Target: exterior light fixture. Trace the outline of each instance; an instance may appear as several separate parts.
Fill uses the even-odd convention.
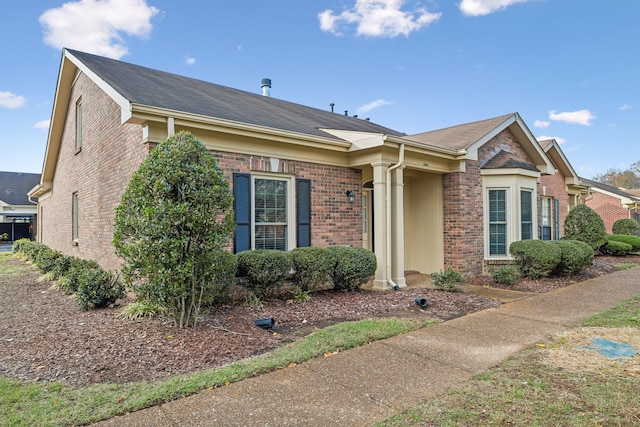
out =
[[[353,203],[355,200],[355,195],[352,191],[348,190],[350,191],[346,191],[346,193],[345,193],[350,203]]]

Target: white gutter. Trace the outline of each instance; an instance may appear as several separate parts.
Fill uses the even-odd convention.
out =
[[[402,142],[399,149],[399,159],[397,164],[393,165],[387,169],[386,186],[386,216],[387,222],[386,227],[387,251],[386,258],[387,274],[387,280],[392,286],[394,290],[400,290],[399,286],[392,280],[391,267],[392,256],[391,239],[392,235],[391,230],[391,172],[400,167],[404,162],[405,144]]]

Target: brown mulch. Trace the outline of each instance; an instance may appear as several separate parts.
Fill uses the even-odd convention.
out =
[[[150,381],[216,367],[274,349],[325,326],[342,321],[391,316],[430,318],[445,320],[499,305],[497,300],[466,293],[454,293],[422,288],[408,288],[398,292],[363,291],[354,293],[333,292],[329,291],[313,293],[308,301],[301,303],[283,300],[268,300],[262,308],[244,306],[241,302],[206,311],[197,327],[181,330],[173,327],[171,319],[159,317],[125,321],[117,316],[123,302],[115,307],[84,312],[79,310],[73,298],[51,288],[51,282],[38,282],[39,274],[31,268],[28,273],[15,278],[0,277],[0,374],[6,377],[37,381],[56,381],[79,386],[108,382],[122,383],[143,380]],[[570,280],[541,280],[530,283],[524,280],[512,289],[544,292],[585,278],[575,277]],[[611,272],[614,262],[603,258],[585,273],[590,277]],[[272,331],[254,326],[254,320],[272,316],[277,324]],[[429,306],[421,309],[413,300],[418,297],[427,299]],[[15,264],[25,263],[13,257],[9,262]],[[475,279],[467,283],[486,285]],[[640,257],[635,257],[632,262],[640,263]],[[615,258],[615,263],[626,262]]]

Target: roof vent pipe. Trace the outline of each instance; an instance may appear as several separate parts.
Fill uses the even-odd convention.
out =
[[[261,81],[262,95],[265,96],[270,97],[271,81],[271,79],[267,78],[263,78]]]

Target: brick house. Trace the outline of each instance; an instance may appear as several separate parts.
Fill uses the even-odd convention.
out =
[[[116,269],[121,265],[111,245],[115,210],[131,176],[154,145],[179,131],[188,130],[204,143],[216,157],[235,195],[236,233],[232,247],[235,252],[253,248],[290,249],[303,246],[353,245],[373,249],[379,263],[373,283],[376,290],[405,285],[405,270],[432,273],[449,267],[466,274],[482,274],[486,264],[509,260],[508,248],[511,241],[538,237],[539,216],[536,211],[541,176],[554,174],[556,167],[517,113],[411,136],[365,120],[292,103],[259,94],[242,91],[65,48],[62,58],[41,182],[30,194],[38,199],[40,242],[66,253],[99,261],[105,268]],[[255,200],[256,188],[264,189],[283,214],[279,223],[264,223]]]
[[[582,181],[590,186],[590,193],[584,203],[600,215],[604,222],[607,233],[612,233],[612,226],[616,220],[630,218],[640,222],[640,195],[634,194],[639,190],[627,190],[618,188],[598,182],[582,178]]]
[[[559,240],[563,235],[564,222],[569,211],[577,205],[583,203],[588,193],[588,186],[580,179],[560,148],[560,144],[554,139],[540,141],[540,144],[552,162],[555,169],[552,174],[542,176],[538,185],[538,208],[539,218],[538,239],[543,240]]]

